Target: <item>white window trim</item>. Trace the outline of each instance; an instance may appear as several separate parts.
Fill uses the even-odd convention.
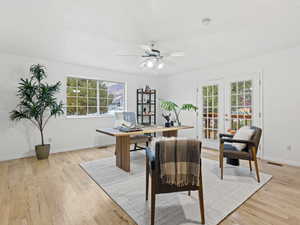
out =
[[[81,76],[67,75],[65,81],[66,79],[65,92],[65,97],[66,101],[65,108],[65,118],[70,119],[75,119],[94,118],[112,118],[114,117],[114,113],[110,113],[110,112],[104,114],[100,114],[99,112],[100,102],[100,98],[98,97],[99,93],[99,85],[98,87],[99,82],[108,82],[124,84],[124,111],[127,111],[127,82],[118,81],[108,80],[103,80],[98,78],[92,78]],[[69,78],[84,79],[89,80],[93,80],[97,81],[97,110],[98,114],[90,115],[67,115],[67,97],[68,99],[67,92],[67,87],[68,89],[67,83],[67,79]]]

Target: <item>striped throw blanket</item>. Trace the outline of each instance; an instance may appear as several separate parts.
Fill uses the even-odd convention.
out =
[[[190,185],[199,186],[200,184],[199,178],[201,167],[201,142],[197,140],[184,138],[177,138],[174,137],[170,138],[163,138],[157,139],[153,141],[154,147],[156,142],[159,142],[159,153],[160,167],[161,177],[162,183],[173,185],[180,187]]]

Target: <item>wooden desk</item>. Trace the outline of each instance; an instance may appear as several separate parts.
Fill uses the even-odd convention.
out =
[[[160,132],[162,132],[164,137],[173,137],[171,136],[177,137],[178,130],[186,129],[190,129],[194,127],[190,126],[170,127],[168,127],[168,128],[160,126],[154,126],[150,127],[145,127],[142,131],[126,132],[122,132],[117,129],[111,128],[96,129],[97,132],[116,137],[116,166],[126,171],[126,172],[130,172],[130,135],[139,135]]]

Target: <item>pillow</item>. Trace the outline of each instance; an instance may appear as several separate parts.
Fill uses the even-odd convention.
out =
[[[240,128],[236,133],[233,138],[233,139],[246,140],[250,140],[254,133],[254,130],[252,129],[248,126],[243,126],[245,127]],[[246,144],[240,143],[232,143],[233,146],[239,151],[243,150],[246,146]]]

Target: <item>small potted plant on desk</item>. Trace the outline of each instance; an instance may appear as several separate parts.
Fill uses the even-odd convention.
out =
[[[35,147],[36,155],[38,159],[44,159],[48,158],[50,150],[50,144],[44,144],[44,129],[50,118],[54,116],[58,116],[64,113],[63,108],[62,102],[57,102],[55,95],[59,92],[61,84],[62,83],[58,82],[53,85],[51,85],[42,81],[46,78],[45,67],[39,64],[30,66],[30,73],[33,75],[29,78],[24,78],[26,79],[21,78],[18,89],[17,94],[20,100],[18,105],[16,109],[10,112],[10,119],[13,121],[19,121],[25,119],[31,121],[39,130],[41,137],[41,145],[36,145]]]
[[[179,106],[175,103],[171,101],[166,101],[162,100],[160,101],[161,105],[161,108],[165,110],[165,111],[172,112],[175,114],[176,122],[178,126],[181,126],[180,115],[181,111],[197,111],[198,107],[197,107],[192,104],[184,104],[180,106]]]

